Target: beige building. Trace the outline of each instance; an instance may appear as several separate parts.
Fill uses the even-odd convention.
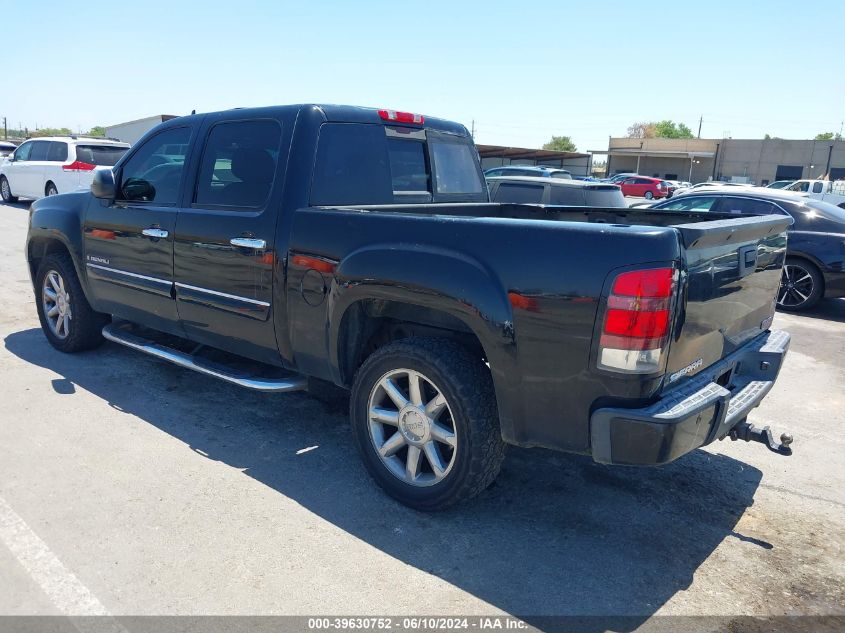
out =
[[[775,180],[828,177],[833,180],[845,179],[845,140],[829,141],[770,139],[718,139],[610,138],[608,150],[608,175],[631,172],[673,180],[700,182],[711,180],[739,181],[763,185]]]

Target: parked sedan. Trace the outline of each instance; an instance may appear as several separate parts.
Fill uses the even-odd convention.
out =
[[[642,197],[650,200],[656,198],[662,198],[670,196],[672,190],[666,181],[656,178],[640,176],[636,176],[626,178],[619,183],[624,196]]]
[[[744,188],[724,187],[707,191],[692,193],[653,205],[650,209],[664,211],[705,212],[757,215],[782,214],[792,216],[794,223],[789,231],[786,262],[783,270],[781,287],[777,297],[778,308],[788,311],[801,311],[811,308],[822,298],[845,297],[845,210],[828,203],[804,195],[765,188],[749,187]]]
[[[611,184],[536,177],[495,177],[487,179],[491,201],[509,203],[622,208],[627,206],[619,187]]]
[[[765,186],[768,188],[777,189],[783,189],[787,187],[795,182],[794,180],[777,180]]]
[[[16,150],[17,146],[13,143],[5,141],[0,141],[0,157],[4,157],[10,155]]]

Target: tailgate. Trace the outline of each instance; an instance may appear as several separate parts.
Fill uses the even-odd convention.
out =
[[[681,286],[675,324],[670,345],[665,388],[673,387],[689,376],[729,355],[750,339],[769,328],[774,314],[776,294],[780,283],[782,266],[786,251],[786,232],[792,221],[790,217],[777,215],[725,219],[677,226],[684,250],[686,277]]]

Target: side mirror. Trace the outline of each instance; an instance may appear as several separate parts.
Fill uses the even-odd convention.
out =
[[[102,199],[114,200],[116,196],[116,187],[113,173],[109,168],[95,171],[93,180],[91,186],[92,195],[97,198]]]

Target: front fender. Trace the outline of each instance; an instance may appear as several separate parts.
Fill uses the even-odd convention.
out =
[[[42,257],[46,243],[53,241],[61,243],[70,255],[84,291],[88,295],[87,279],[84,273],[83,252],[82,221],[90,196],[87,192],[55,195],[39,199],[31,205],[29,227],[26,242],[26,255],[31,275],[35,273],[32,268],[33,260]]]
[[[351,253],[339,263],[329,295],[327,350],[332,369],[340,380],[340,337],[343,318],[350,306],[361,300],[383,300],[425,307],[451,315],[468,327],[479,339],[489,363],[495,385],[503,435],[508,439],[512,426],[514,401],[510,395],[516,387],[516,354],[512,309],[507,292],[498,278],[481,262],[456,251],[423,245],[390,243],[370,245]]]

